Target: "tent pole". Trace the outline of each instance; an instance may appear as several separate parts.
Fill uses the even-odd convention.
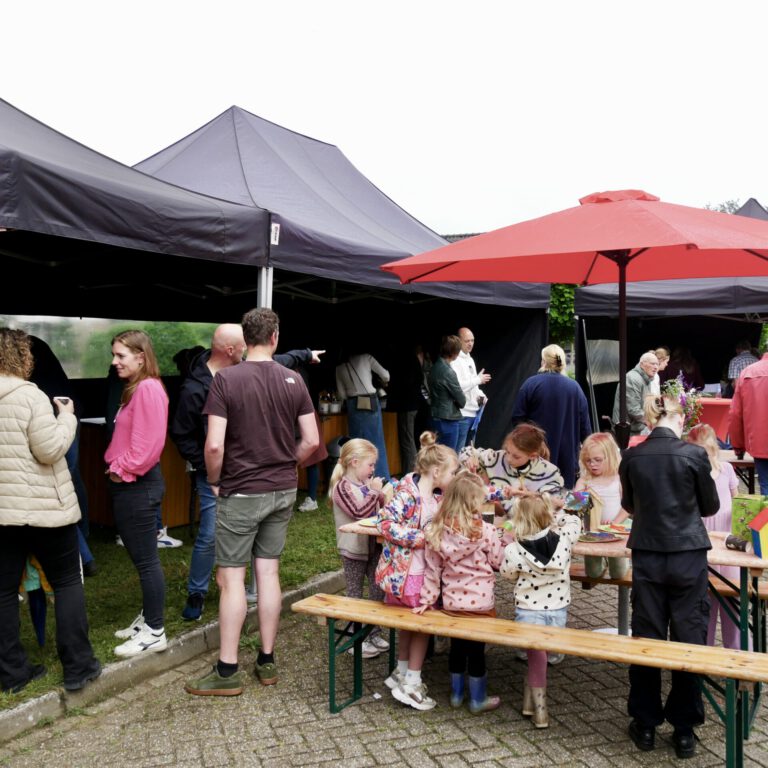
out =
[[[271,308],[273,295],[273,267],[259,267],[257,286],[257,308]]]
[[[598,417],[592,375],[591,361],[585,320],[582,317],[581,322],[583,334],[584,352],[587,370],[587,374],[586,378],[589,390],[590,398],[590,405],[593,423],[593,431],[600,431],[600,427]],[[575,336],[578,338],[578,331]]]
[[[614,426],[619,447],[622,451],[628,447],[630,434],[630,427],[628,420],[626,397],[627,351],[626,291],[626,272],[629,259],[629,251],[623,251],[615,254],[615,259],[619,272],[619,394],[620,416],[619,423]]]

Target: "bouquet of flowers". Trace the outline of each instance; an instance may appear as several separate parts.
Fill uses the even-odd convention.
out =
[[[699,418],[701,413],[702,407],[700,400],[700,394],[695,388],[686,388],[686,384],[681,372],[676,379],[671,379],[664,383],[661,389],[661,395],[678,401],[683,408],[684,414],[683,435],[687,435],[691,428],[699,423]]]

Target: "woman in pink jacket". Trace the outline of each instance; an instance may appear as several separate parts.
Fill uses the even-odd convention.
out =
[[[494,526],[483,522],[480,511],[486,496],[486,487],[478,476],[462,470],[446,489],[440,508],[426,531],[426,568],[420,598],[421,605],[412,610],[421,614],[442,596],[443,611],[463,616],[495,616],[495,574],[503,560],[504,548]],[[465,691],[464,678],[465,670],[469,675],[469,709],[474,714],[495,709],[501,704],[498,696],[487,696],[487,677],[484,652],[485,643],[452,637],[449,658],[449,669],[451,680],[451,707],[458,708],[463,704]]]
[[[159,375],[159,367],[149,337],[141,330],[128,330],[116,336],[112,341],[113,365],[124,386],[112,439],[105,453],[114,517],[118,532],[138,573],[142,590],[143,610],[127,628],[117,631],[114,636],[125,641],[114,649],[117,656],[128,657],[165,650],[167,643],[164,626],[165,579],[158,555],[156,510],[163,497],[164,487],[159,461],[165,443],[168,417],[168,398]]]

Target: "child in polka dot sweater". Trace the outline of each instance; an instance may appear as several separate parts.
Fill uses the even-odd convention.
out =
[[[465,470],[458,473],[446,490],[439,509],[426,531],[426,567],[420,595],[420,605],[413,609],[415,613],[422,613],[441,597],[444,612],[460,616],[495,616],[495,572],[500,568],[504,553],[504,547],[493,525],[483,522],[481,512],[487,489],[479,476]],[[487,680],[484,643],[467,639],[451,638],[449,665],[451,684],[451,707],[458,708],[463,704],[465,693],[465,672],[469,673],[469,710],[474,714],[498,708],[500,701],[496,696],[487,696]]]
[[[578,517],[558,511],[557,518],[549,494],[531,494],[519,498],[515,518],[504,526],[513,533],[515,540],[507,545],[500,571],[502,575],[513,581],[517,622],[564,627],[567,619],[567,606],[571,603],[569,570],[573,546],[580,536],[581,523]],[[546,651],[528,650],[528,673],[524,691],[522,714],[531,717],[536,728],[548,728],[546,701],[547,658]]]

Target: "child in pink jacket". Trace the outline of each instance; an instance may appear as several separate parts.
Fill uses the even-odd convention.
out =
[[[426,569],[420,596],[420,605],[412,610],[421,614],[441,597],[444,611],[463,616],[495,616],[495,570],[499,570],[504,554],[503,545],[493,525],[483,522],[480,511],[486,496],[486,489],[481,479],[467,471],[461,471],[446,489],[440,508],[426,531]],[[465,691],[464,671],[469,672],[469,709],[474,714],[495,709],[501,704],[498,696],[487,696],[487,676],[485,662],[485,643],[452,637],[449,658],[449,669],[451,680],[451,707],[458,708],[463,704]]]

